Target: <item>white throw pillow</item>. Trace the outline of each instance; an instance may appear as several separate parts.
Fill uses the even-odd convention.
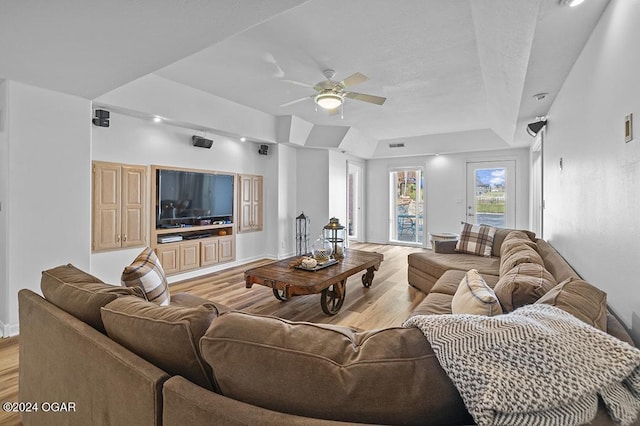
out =
[[[502,314],[502,309],[498,299],[492,289],[486,283],[477,270],[473,269],[466,273],[452,299],[452,314],[469,314],[490,316]]]

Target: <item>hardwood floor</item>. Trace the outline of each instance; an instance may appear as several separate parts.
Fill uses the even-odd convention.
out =
[[[12,338],[0,339],[0,403],[9,402],[16,402],[18,398],[18,337],[10,337]],[[21,425],[19,414],[10,413],[0,410],[0,425]]]
[[[271,289],[260,285],[254,285],[251,289],[246,289],[243,274],[247,269],[271,262],[269,259],[260,260],[192,279],[170,284],[170,293],[187,292],[226,305],[231,308],[262,315],[272,315],[294,321],[306,321],[347,326],[365,330],[400,325],[423,299],[425,295],[407,284],[407,255],[423,249],[402,246],[369,244],[352,244],[352,248],[382,253],[385,259],[376,273],[370,288],[364,288],[361,282],[361,273],[348,278],[345,302],[336,316],[328,316],[323,313],[320,306],[320,295],[297,296],[283,303],[274,297]],[[0,339],[0,402],[17,401],[18,395],[18,359],[19,337]],[[0,425],[21,425],[19,415],[0,411]]]

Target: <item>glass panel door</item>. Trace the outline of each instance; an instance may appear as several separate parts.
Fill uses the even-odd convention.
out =
[[[514,227],[515,221],[515,161],[504,161],[500,162],[481,162],[467,163],[467,219],[469,223],[490,225],[498,227]]]
[[[391,207],[390,222],[390,240],[394,242],[401,242],[419,245],[423,244],[424,202],[423,179],[422,168],[395,170],[390,172]]]

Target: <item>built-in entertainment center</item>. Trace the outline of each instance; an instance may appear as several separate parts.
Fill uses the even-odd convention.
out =
[[[151,246],[156,251],[166,274],[173,274],[235,260],[235,216],[234,208],[236,204],[234,187],[236,179],[235,173],[180,168],[151,165]]]

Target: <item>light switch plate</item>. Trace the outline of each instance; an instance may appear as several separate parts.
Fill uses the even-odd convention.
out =
[[[625,142],[627,143],[633,140],[633,114],[628,114],[630,115],[625,116],[625,130],[624,128],[625,136]]]

